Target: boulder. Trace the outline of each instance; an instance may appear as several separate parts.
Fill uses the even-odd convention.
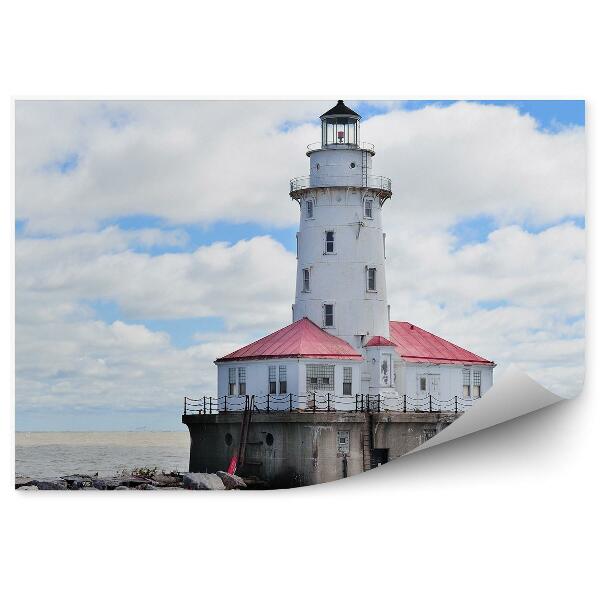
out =
[[[225,488],[222,480],[218,475],[209,473],[183,473],[183,483],[185,488],[197,490],[224,490]]]
[[[113,482],[112,480],[100,479],[93,479],[92,484],[92,488],[98,490],[115,489],[119,482]]]
[[[161,487],[180,487],[181,483],[181,478],[173,475],[163,474],[155,474],[152,478],[154,485]]]
[[[35,485],[21,485],[16,489],[28,491],[29,490],[38,490],[39,488]]]
[[[88,487],[92,485],[92,479],[90,476],[76,474],[60,477],[67,483],[68,489],[75,490],[81,489],[84,487]]]
[[[28,477],[18,476],[16,477],[15,478],[15,487],[16,489],[20,488],[24,486],[31,486],[33,481],[33,479]]]
[[[40,490],[66,490],[68,486],[66,482],[60,479],[35,479],[31,484],[35,486]]]
[[[145,490],[156,490],[160,489],[158,487],[151,484],[145,483],[138,486],[134,489]]]
[[[98,479],[94,479],[92,484],[94,488],[102,490],[113,490],[121,486],[129,488],[136,487],[143,484],[148,483],[148,481],[140,478],[133,478],[129,476],[118,476],[116,477],[110,477]]]
[[[226,489],[240,489],[247,488],[245,481],[240,476],[233,474],[233,475],[223,471],[217,471],[216,475],[217,474],[221,479]]]
[[[126,486],[122,485],[121,485],[114,488],[115,491],[122,490],[129,490],[130,488]]]

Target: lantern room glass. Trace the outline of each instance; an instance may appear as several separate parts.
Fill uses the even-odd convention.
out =
[[[359,142],[359,123],[358,119],[346,117],[327,117],[322,120],[322,147],[335,145],[352,146],[357,146]]]

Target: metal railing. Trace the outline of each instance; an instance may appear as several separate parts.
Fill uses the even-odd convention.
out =
[[[472,406],[473,399],[456,396],[443,400],[432,395],[414,398],[407,395],[399,396],[387,396],[383,394],[357,394],[353,396],[338,396],[328,393],[311,392],[305,395],[289,394],[239,395],[232,396],[228,395],[218,397],[206,396],[198,399],[184,398],[184,415],[201,415],[243,411],[252,398],[254,409],[258,413],[285,412],[382,412],[422,413],[451,412],[457,414]]]
[[[364,187],[382,191],[391,194],[391,179],[387,177],[374,175],[358,175],[329,175],[325,176],[313,175],[297,177],[290,180],[290,193],[292,194],[308,188],[329,187]]]
[[[374,144],[366,142],[361,142],[358,144],[333,144],[323,145],[322,142],[315,142],[307,145],[307,151],[310,152],[321,149],[333,149],[337,148],[342,149],[356,149],[365,150],[371,152],[375,152]]]

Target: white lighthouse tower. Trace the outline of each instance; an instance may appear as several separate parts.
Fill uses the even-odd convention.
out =
[[[298,238],[296,294],[293,315],[294,321],[307,317],[334,335],[343,339],[360,351],[368,339],[374,336],[389,337],[389,313],[387,299],[385,273],[385,235],[382,228],[382,210],[385,202],[391,195],[391,179],[372,174],[372,159],[375,153],[372,144],[360,144],[360,116],[339,100],[337,105],[321,116],[322,137],[321,143],[309,147],[310,175],[292,180],[290,196],[299,202],[301,214]]]

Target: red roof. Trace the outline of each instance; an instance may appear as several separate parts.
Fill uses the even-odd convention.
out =
[[[348,343],[324,331],[306,317],[227,355],[218,359],[217,362],[258,359],[289,358],[316,358],[362,360],[362,356]]]
[[[390,321],[390,337],[396,346],[398,354],[405,360],[409,362],[427,362],[457,364],[466,364],[464,363],[494,365],[494,363],[418,327],[407,322]]]
[[[386,338],[382,336],[373,336],[368,342],[365,346],[367,347],[378,346],[394,346],[395,344]]]

